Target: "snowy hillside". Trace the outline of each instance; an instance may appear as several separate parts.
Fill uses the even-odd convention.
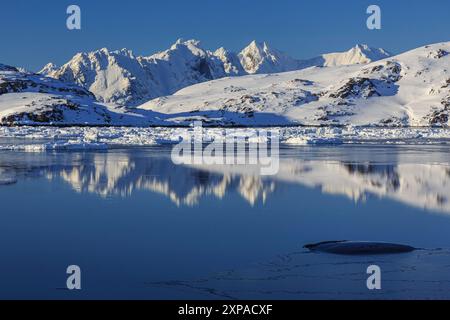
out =
[[[450,103],[450,42],[422,47],[397,56],[367,64],[332,67],[312,67],[302,70],[277,74],[257,75],[221,79],[195,85],[181,90],[173,95],[155,99],[139,107],[141,109],[161,112],[167,115],[166,120],[184,123],[197,119],[201,119],[210,124],[226,125],[283,125],[290,124],[313,125],[349,125],[417,126],[448,125]],[[332,57],[327,63],[342,63],[341,58]],[[352,61],[355,55],[351,54],[348,61]]]
[[[303,61],[294,59],[279,51],[271,48],[265,43],[252,42],[239,53],[230,52],[224,48],[220,48],[213,52],[203,49],[198,41],[194,40],[183,41],[179,39],[170,49],[147,57],[137,57],[129,50],[110,51],[105,48],[94,52],[77,54],[67,63],[59,68],[50,62],[39,73],[70,83],[76,83],[93,92],[99,101],[129,106],[136,106],[154,98],[172,94],[181,89],[188,86],[228,76],[238,76],[250,74],[275,73],[296,70],[311,66],[332,66],[371,62],[386,57],[387,53],[381,49],[373,49],[361,44],[347,52],[328,54],[312,59]]]
[[[16,68],[0,64],[0,125],[46,125],[50,124],[73,125],[97,125],[138,124],[145,125],[154,118],[147,111],[142,114],[134,114],[123,108],[109,106],[98,103],[92,93],[77,85],[66,83],[40,75],[21,71]]]
[[[106,113],[105,108],[95,104],[95,98],[90,92],[83,88],[73,85],[69,85],[56,80],[33,74],[24,73],[13,67],[0,65],[0,119],[1,123],[15,123],[19,122],[24,124],[45,123],[53,122],[56,123],[83,123],[87,121],[95,123],[106,123],[108,117]]]

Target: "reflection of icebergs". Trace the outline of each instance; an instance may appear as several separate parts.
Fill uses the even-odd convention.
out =
[[[14,174],[15,173],[11,173],[6,170],[2,168],[0,168],[0,185],[9,185],[13,184],[17,182],[17,180]]]

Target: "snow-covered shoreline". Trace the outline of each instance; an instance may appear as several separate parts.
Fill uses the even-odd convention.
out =
[[[116,146],[150,146],[175,144],[184,139],[191,138],[193,128],[173,127],[149,127],[145,128],[129,127],[50,127],[22,126],[20,127],[0,127],[0,150],[17,150],[40,151],[62,149],[103,149]],[[203,128],[203,142],[208,142],[220,140],[226,132],[238,135],[244,135],[250,139],[257,137],[259,130],[271,130],[279,133],[281,145],[311,145],[326,144],[330,145],[345,144],[445,144],[450,143],[450,129],[442,128],[381,128],[348,126],[343,128],[335,127],[281,127],[259,128]],[[12,143],[1,143],[1,140],[15,139]]]

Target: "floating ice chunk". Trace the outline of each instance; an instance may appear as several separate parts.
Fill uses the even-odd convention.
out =
[[[433,144],[450,143],[450,130],[443,128],[372,128],[349,126],[344,128],[333,127],[329,128],[307,127],[278,127],[251,129],[233,128],[204,128],[203,134],[194,140],[199,142],[201,137],[203,143],[218,142],[223,142],[226,131],[235,136],[246,138],[248,142],[257,143],[264,143],[269,139],[265,136],[260,134],[259,129],[270,130],[278,130],[281,143],[296,145],[330,145],[360,143],[418,144]],[[0,127],[0,138],[20,138],[20,144],[32,144],[26,141],[39,140],[64,141],[72,140],[87,145],[82,148],[99,148],[103,144],[114,145],[139,146],[173,144],[182,141],[190,141],[194,131],[190,128],[179,128],[157,127],[141,128],[119,127],[66,127],[62,128],[54,127]]]
[[[103,150],[108,148],[108,145],[105,143],[95,143],[77,140],[68,140],[70,141],[65,141],[51,142],[43,144],[26,144],[12,145],[0,146],[0,150],[20,151],[29,152],[42,152],[54,150]]]
[[[17,179],[15,175],[8,172],[4,169],[0,169],[0,186],[3,185],[9,185],[17,183]]]
[[[325,137],[321,138],[317,137],[311,137],[303,136],[295,137],[296,136],[288,138],[284,141],[284,143],[292,145],[321,145],[332,144],[336,145],[339,144],[343,144],[343,140],[339,138],[331,138]]]

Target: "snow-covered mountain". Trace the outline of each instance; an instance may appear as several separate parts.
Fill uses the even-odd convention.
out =
[[[166,120],[188,123],[194,119],[217,125],[285,125],[289,124],[312,125],[362,125],[411,126],[448,125],[450,104],[450,42],[425,46],[393,57],[366,64],[348,65],[323,68],[313,67],[297,71],[276,74],[258,75],[221,79],[199,84],[180,90],[175,95],[154,99],[138,108],[160,112],[166,114]],[[359,56],[356,48],[353,53],[339,58],[335,55],[327,63],[341,64],[344,60],[348,62]]]
[[[220,48],[214,52],[209,51],[202,48],[199,41],[193,40],[184,41],[180,39],[168,50],[146,57],[137,57],[129,50],[110,51],[104,48],[94,52],[77,54],[67,63],[59,68],[50,62],[39,73],[70,83],[74,82],[93,92],[99,101],[129,106],[136,106],[154,98],[172,94],[181,89],[191,85],[229,76],[240,76],[248,74],[276,73],[301,69],[310,66],[332,66],[371,62],[386,57],[387,53],[381,49],[372,49],[364,45],[360,45],[347,52],[328,54],[309,60],[297,60],[277,50],[270,48],[267,43],[252,42],[239,53],[230,52],[224,48]]]
[[[450,42],[425,46],[396,56],[369,63],[360,60],[380,57],[376,51],[371,50],[372,54],[360,54],[368,48],[360,46],[342,55],[331,55],[323,65],[284,73],[249,75],[216,79],[224,75],[248,73],[234,64],[244,56],[232,54],[221,48],[214,53],[200,49],[197,41],[178,41],[171,49],[149,57],[135,57],[130,51],[124,50],[113,52],[103,49],[94,53],[77,55],[73,62],[54,72],[61,72],[62,81],[0,64],[0,123],[5,124],[88,124],[144,126],[153,125],[190,125],[192,121],[201,120],[207,125],[231,126],[278,125],[357,125],[380,126],[447,126],[449,121],[450,97]],[[162,96],[165,90],[196,84],[180,90],[172,95],[159,97],[136,107],[130,108],[96,102],[90,91],[72,82],[81,82],[98,92],[108,93],[108,99],[120,99],[133,104],[156,92]],[[281,58],[274,59],[274,51],[256,44],[250,45],[256,50],[261,49],[268,54],[259,54],[261,68],[273,67]],[[55,70],[53,65],[48,65],[46,70]],[[345,65],[358,61],[362,64]]]
[[[344,52],[332,53],[324,54],[309,60],[301,61],[301,68],[304,68],[314,66],[323,66],[327,67],[348,65],[361,64],[365,64],[387,58],[392,55],[383,49],[379,48],[373,48],[368,46],[364,44],[359,44],[349,50]]]
[[[215,56],[221,60],[222,62],[225,73],[229,76],[241,76],[246,74],[246,72],[241,64],[240,60],[239,55],[222,47],[221,47],[214,52],[214,56]]]
[[[300,61],[292,58],[285,54],[277,50],[272,49],[265,43],[258,43],[254,40],[245,48],[238,55],[240,63],[245,71],[249,74],[277,73],[282,72],[296,70],[301,67]]]
[[[171,94],[182,88],[190,85],[215,79],[226,75],[221,61],[210,52],[201,49],[198,41],[193,40],[185,41],[178,40],[170,49],[148,57],[135,57],[131,51],[124,49],[117,51],[110,51],[105,48],[89,53],[80,53],[76,55],[67,63],[58,69],[53,64],[49,64],[39,73],[67,82],[74,82],[84,87],[94,93],[99,101],[129,106],[135,106],[156,97]]]

